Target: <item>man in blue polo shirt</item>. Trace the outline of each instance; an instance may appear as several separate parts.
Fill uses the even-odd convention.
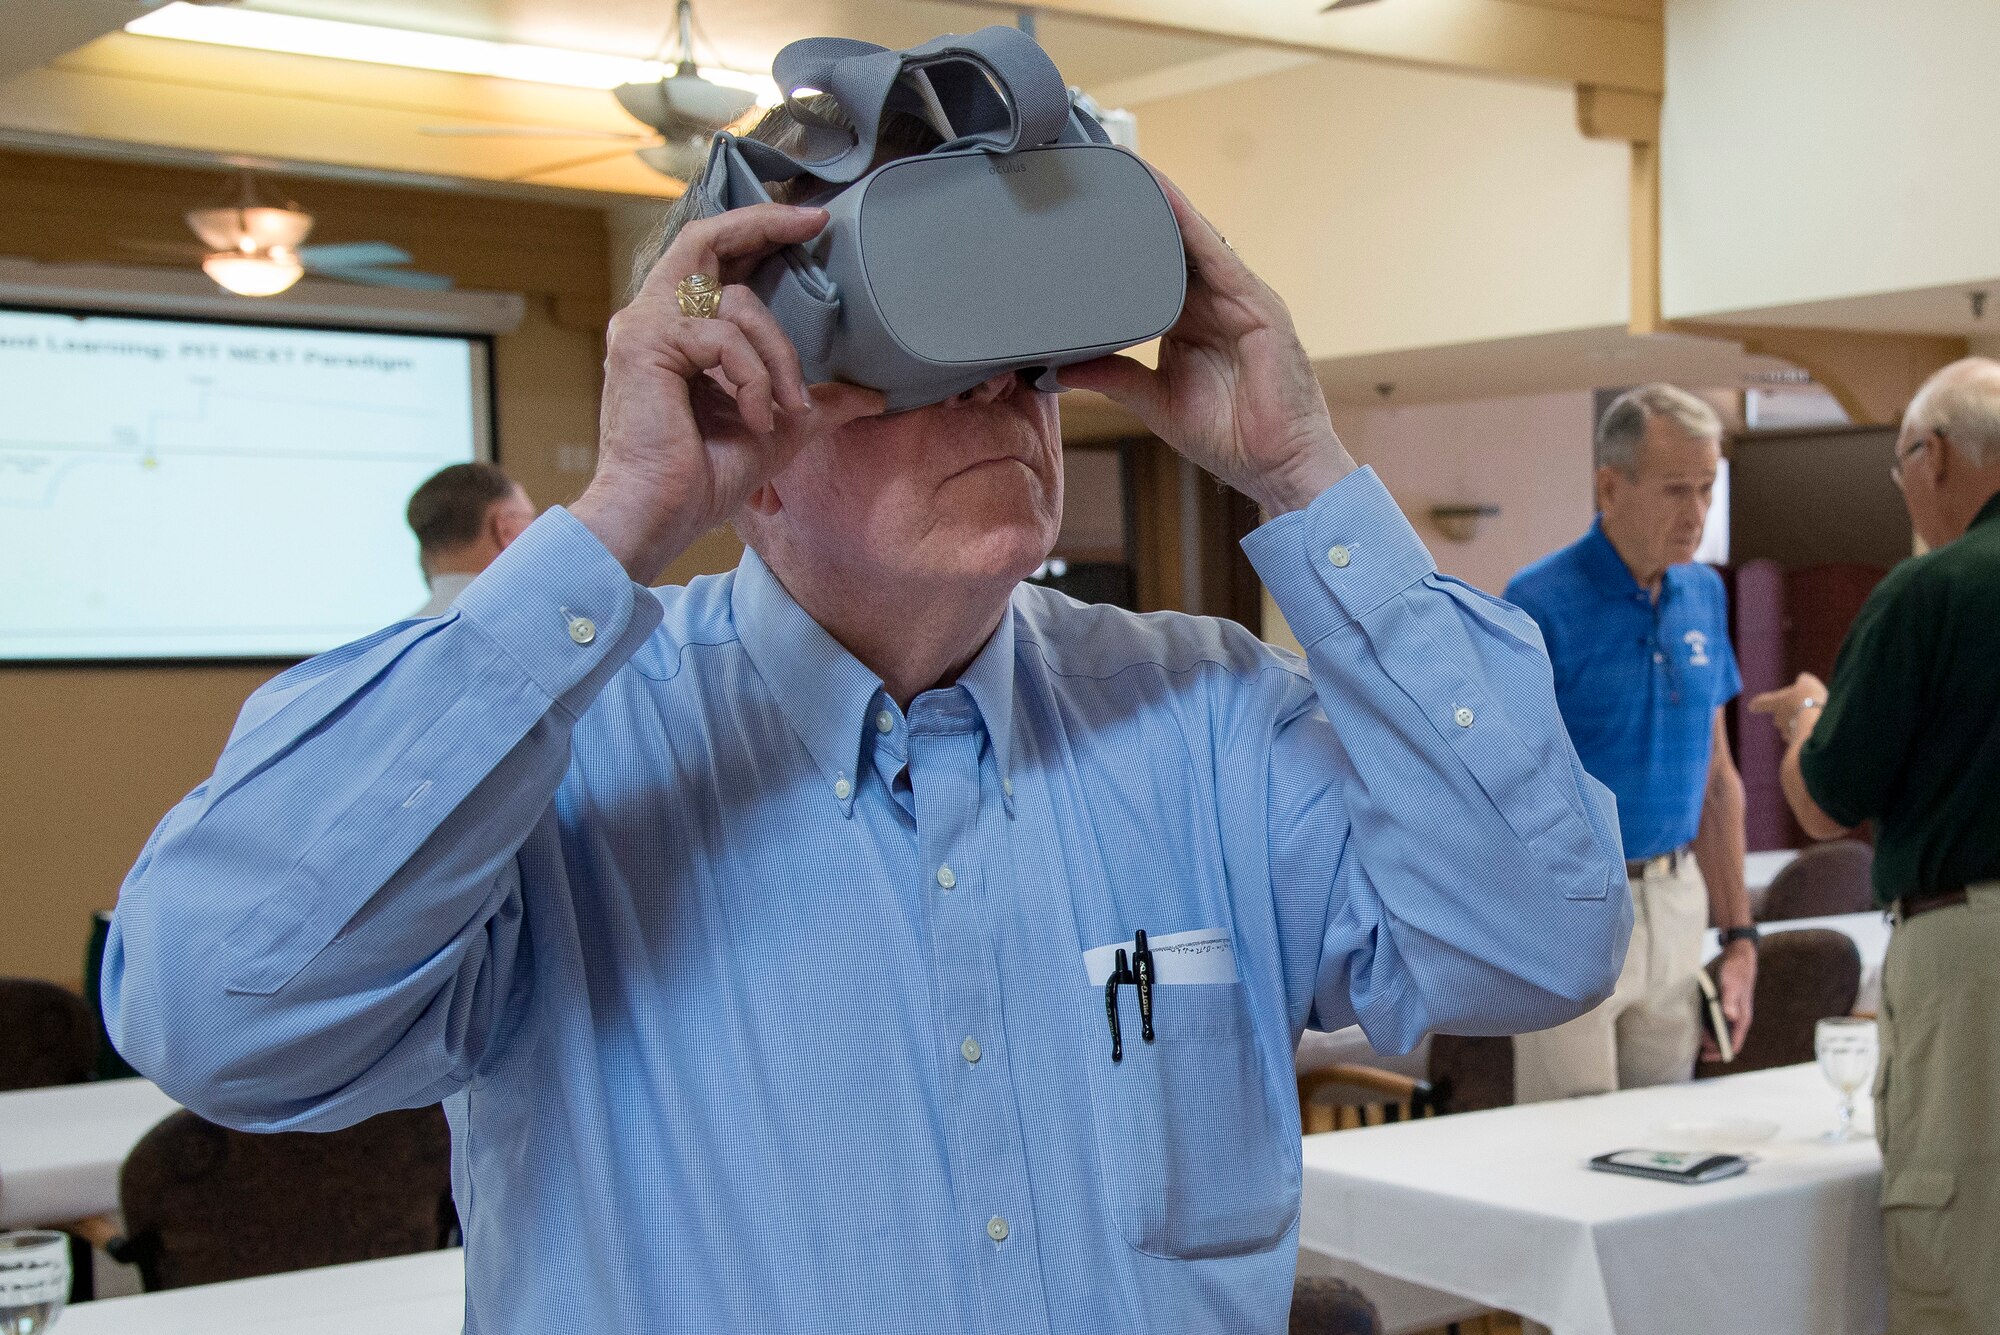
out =
[[[1728,633],[1725,589],[1714,570],[1691,563],[1703,533],[1720,459],[1721,422],[1707,403],[1670,385],[1647,385],[1619,397],[1605,413],[1595,440],[1597,520],[1584,538],[1517,573],[1505,595],[1539,623],[1553,667],[1558,704],[1582,763],[1616,797],[1636,918],[1627,960],[1613,996],[1596,1010],[1563,1026],[1515,1039],[1516,1097],[1525,1102],[1689,1079],[1702,1038],[1697,985],[1704,929],[1712,920],[1725,931],[1722,1006],[1737,1045],[1748,1030],[1756,969],[1756,940],[1744,884],[1743,788],[1729,752],[1722,709],[1742,688]]]

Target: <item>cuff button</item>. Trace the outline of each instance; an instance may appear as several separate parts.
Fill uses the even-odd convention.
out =
[[[596,629],[593,621],[586,617],[572,617],[568,623],[568,631],[573,642],[580,646],[586,646],[594,641]]]
[[[1329,561],[1335,568],[1344,568],[1350,564],[1351,554],[1348,548],[1343,545],[1335,545],[1330,548],[1327,555]]]

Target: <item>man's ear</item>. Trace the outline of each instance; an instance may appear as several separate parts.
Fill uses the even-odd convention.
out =
[[[1919,452],[1928,457],[1920,461],[1920,466],[1928,468],[1931,473],[1930,481],[1934,490],[1942,490],[1951,474],[1955,464],[1959,462],[1955,457],[1955,448],[1947,438],[1941,434],[1933,433],[1930,446]]]
[[[744,503],[750,511],[762,517],[769,518],[774,516],[783,509],[783,503],[774,483],[767,482],[751,493]]]

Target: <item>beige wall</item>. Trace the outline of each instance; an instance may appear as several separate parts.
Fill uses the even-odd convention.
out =
[[[2000,274],[2000,174],[1991,170],[1993,134],[2000,121],[2000,81],[1992,77],[1992,54],[2000,45],[2000,5],[1991,0],[1909,0],[1888,6],[1869,0],[1668,0],[1667,80],[1662,141],[1663,300],[1667,316],[1680,318],[1990,278]]]
[[[35,975],[74,983],[80,974],[89,911],[113,904],[118,884],[159,815],[208,773],[242,699],[276,669],[185,665],[172,667],[0,668],[0,890],[8,929],[0,933],[0,975]],[[422,267],[451,273],[466,287],[519,291],[529,297],[522,329],[496,341],[501,460],[543,505],[573,496],[588,475],[563,469],[561,447],[593,443],[608,283],[604,215],[592,208],[299,180],[289,190],[319,218],[318,236],[328,240],[384,239],[406,247]],[[212,173],[0,152],[0,253],[53,261],[130,262],[121,239],[184,240],[181,211],[228,195],[229,183]]]
[[[1582,535],[1592,518],[1591,471],[1592,396],[1585,391],[1388,408],[1335,410],[1336,426],[1356,461],[1376,469],[1443,571],[1497,595],[1518,569]],[[1444,538],[1428,517],[1430,506],[1455,502],[1496,504],[1501,510],[1470,543],[1456,543]],[[1295,647],[1295,643],[1267,596],[1265,638]]]
[[[1628,310],[1626,145],[1581,138],[1569,89],[1342,60],[1319,60],[1293,70],[1137,107],[1142,146],[1288,302],[1308,351],[1315,359],[1625,323]]]

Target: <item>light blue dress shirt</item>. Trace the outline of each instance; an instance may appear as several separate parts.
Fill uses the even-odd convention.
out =
[[[287,672],[252,697],[213,776],[166,817],[123,888],[103,969],[106,1010],[120,1052],[191,1109],[248,1130],[339,1128],[386,1109],[445,1101],[468,1251],[468,1332],[986,1332],[997,1335],[1282,1331],[1293,1278],[1301,1167],[1291,1050],[1302,1027],[1362,1023],[1378,1047],[1405,1050],[1429,1030],[1496,1033],[1550,1026],[1594,1006],[1616,979],[1631,920],[1613,804],[1580,767],[1558,716],[1542,641],[1527,616],[1437,572],[1384,488],[1364,469],[1244,543],[1308,653],[1309,669],[1227,622],[1086,606],[1028,585],[960,681],[898,710],[873,676],[803,612],[754,553],[733,574],[647,591],[566,511],[547,512],[441,618],[404,623]],[[1142,1040],[1132,988],[1121,988],[1123,1061],[1112,1063],[1103,988],[1084,957],[1138,930],[1210,943],[1195,967],[1162,961],[1154,1043]]]

